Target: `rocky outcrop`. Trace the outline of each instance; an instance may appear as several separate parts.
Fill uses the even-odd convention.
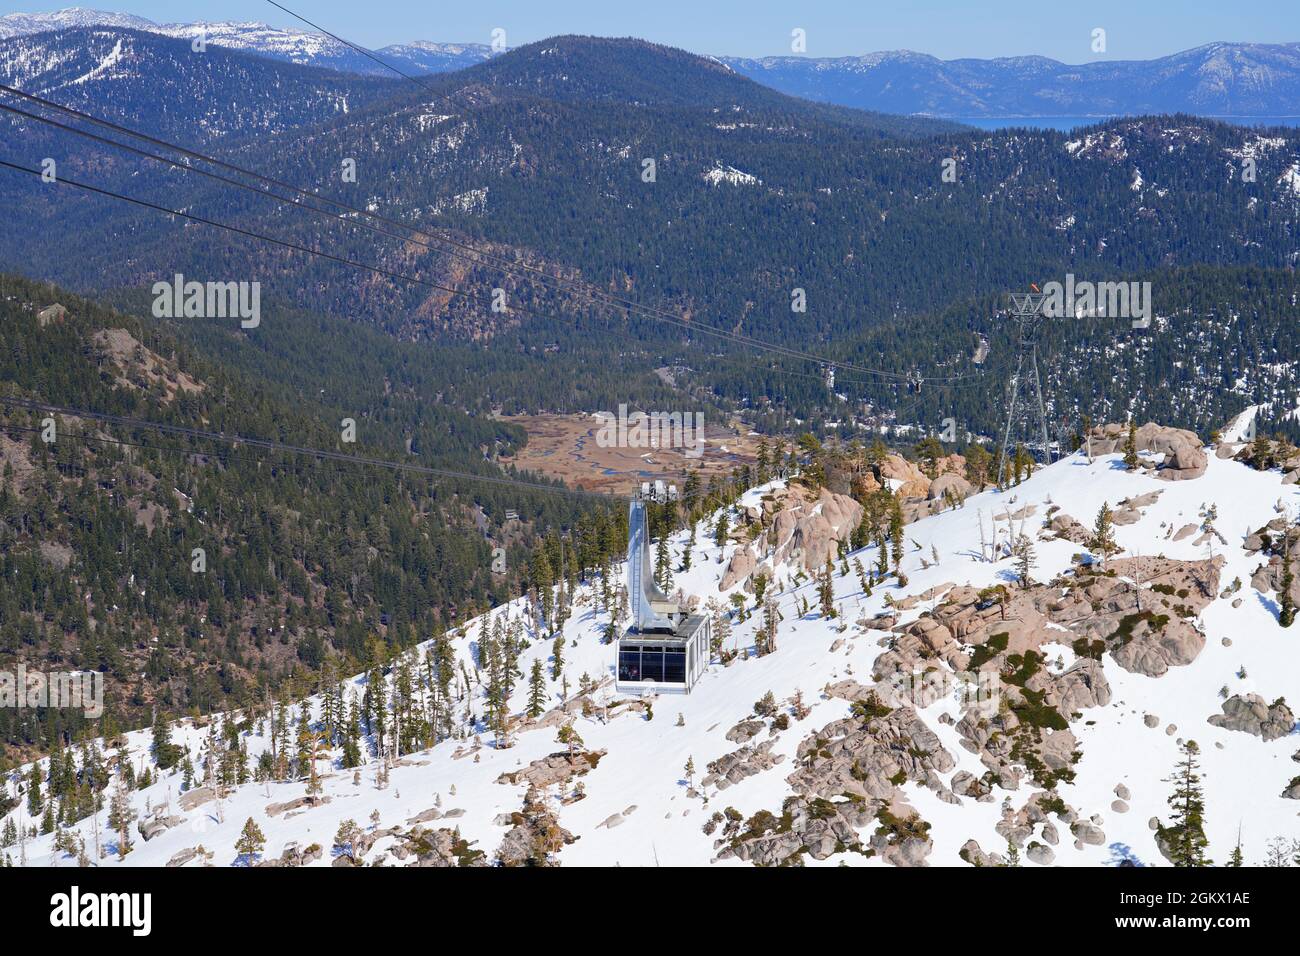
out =
[[[994,852],[987,853],[981,849],[980,845],[975,839],[968,839],[959,850],[959,857],[965,862],[975,867],[1006,867],[1006,860],[1001,854]]]
[[[799,768],[787,779],[797,793],[829,798],[847,794],[882,799],[892,798],[896,784],[909,780],[938,789],[937,774],[953,770],[956,761],[912,707],[901,707],[884,713],[886,708],[862,704],[854,715],[827,725],[801,742],[797,752]]]
[[[953,474],[942,474],[930,483],[927,496],[931,500],[948,500],[961,501],[970,495],[974,489],[970,482],[961,475]]]
[[[289,811],[305,808],[312,808],[326,804],[332,800],[329,796],[307,795],[288,801],[268,804],[265,810],[266,814],[273,817]]]
[[[719,590],[725,591],[739,584],[748,585],[762,557],[772,554],[776,563],[791,563],[809,573],[822,569],[828,557],[837,555],[840,542],[847,542],[862,519],[862,506],[851,497],[822,488],[814,491],[800,484],[791,484],[764,497],[759,505],[747,510],[744,517],[749,524],[758,524],[762,529],[748,544],[736,549],[719,584]]]
[[[181,816],[174,816],[153,815],[138,822],[137,826],[142,837],[146,842],[166,830],[185,822],[185,818]]]
[[[742,721],[731,728],[725,736],[727,740],[734,743],[743,744],[759,734],[766,726],[764,721],[756,719]]]
[[[718,859],[735,858],[763,866],[791,865],[805,854],[817,860],[823,860],[838,852],[853,851],[873,856],[862,844],[859,830],[875,823],[878,809],[872,802],[858,800],[832,801],[794,796],[785,799],[780,817],[767,811],[760,811],[750,818],[733,838],[719,840],[714,845],[720,848]]]
[[[1045,691],[1044,702],[1066,716],[1092,708],[1105,706],[1111,701],[1111,691],[1100,661],[1084,658],[1078,660],[1065,671],[1054,676],[1042,671],[1030,678],[1025,685],[1034,690],[1041,689]]]
[[[1208,720],[1210,724],[1224,729],[1247,733],[1269,741],[1289,735],[1296,724],[1295,716],[1282,698],[1269,704],[1257,694],[1246,695],[1234,695],[1222,703],[1223,714],[1211,716]]]
[[[192,810],[216,798],[216,794],[213,788],[205,786],[202,786],[183,792],[178,799],[178,805],[183,810]]]
[[[1055,852],[1049,847],[1040,843],[1035,842],[1030,844],[1027,850],[1026,855],[1029,860],[1039,865],[1051,865],[1055,859]]]
[[[444,828],[430,830],[417,826],[404,834],[399,834],[392,850],[393,856],[410,866],[438,868],[465,867],[484,867],[489,865],[486,853],[473,847],[471,843],[462,837],[459,830]]]
[[[721,791],[747,778],[772,768],[785,760],[785,754],[772,755],[771,750],[776,740],[772,739],[755,746],[746,745],[709,763],[706,774],[701,781],[701,787],[715,787]]]
[[[525,796],[522,810],[512,816],[514,826],[504,836],[496,854],[498,864],[506,867],[529,866],[544,867],[559,866],[557,856],[564,846],[574,843],[578,838],[559,825],[557,818],[549,809],[536,789],[530,788]]]
[[[312,844],[303,850],[296,842],[291,842],[284,847],[280,857],[260,860],[255,865],[259,867],[284,868],[301,867],[321,858],[323,854],[323,848],[318,844]]]
[[[1147,423],[1135,429],[1135,444],[1138,451],[1162,455],[1163,459],[1156,476],[1168,480],[1186,480],[1198,477],[1207,469],[1207,459],[1200,438],[1192,431]],[[1122,452],[1128,437],[1128,426],[1114,423],[1094,427],[1089,434],[1091,454],[1102,455]]]
[[[544,789],[557,785],[564,786],[572,777],[584,775],[594,768],[607,751],[602,750],[595,752],[555,753],[533,761],[525,768],[501,774],[496,782],[502,784],[517,785],[525,782],[532,788]]]
[[[1157,477],[1167,480],[1175,481],[1195,479],[1204,474],[1208,466],[1208,459],[1203,448],[1191,445],[1181,445],[1168,455],[1163,465],[1157,473]]]
[[[1106,839],[1104,831],[1094,823],[1086,820],[1076,820],[1071,826],[1071,832],[1077,840],[1086,845],[1093,845],[1097,846],[1104,845]]]
[[[1085,545],[1092,537],[1091,531],[1070,515],[1064,514],[1058,514],[1047,524],[1047,530],[1057,538],[1070,541],[1080,545]]]

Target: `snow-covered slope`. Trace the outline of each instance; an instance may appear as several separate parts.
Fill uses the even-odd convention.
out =
[[[90,27],[117,27],[141,30],[153,30],[158,26],[151,21],[134,15],[74,7],[48,13],[13,13],[0,17],[0,39],[54,30]]]
[[[0,18],[0,39],[57,30],[88,27],[127,28],[192,41],[200,37],[212,46],[238,50],[300,64],[370,75],[393,75],[384,66],[345,44],[320,33],[275,27],[258,21],[205,21],[159,24],[138,16],[80,8],[71,8],[51,13],[39,14],[14,13]],[[398,68],[432,73],[462,69],[488,58],[492,51],[488,44],[415,42],[407,44],[396,44],[376,51],[384,61]]]
[[[1082,753],[1074,781],[1059,784],[1059,796],[1105,835],[1101,844],[1076,844],[1065,825],[1054,855],[1057,865],[1103,865],[1131,855],[1148,864],[1163,865],[1148,821],[1168,818],[1169,776],[1185,739],[1199,742],[1206,790],[1206,825],[1212,856],[1222,863],[1240,835],[1247,861],[1260,862],[1271,837],[1300,837],[1300,802],[1280,796],[1300,768],[1293,760],[1300,736],[1270,740],[1208,724],[1228,693],[1300,700],[1300,630],[1279,627],[1273,595],[1254,592],[1249,583],[1262,558],[1243,549],[1245,536],[1300,504],[1295,486],[1212,453],[1204,476],[1175,482],[1125,471],[1118,454],[1089,461],[1080,453],[1041,470],[1012,490],[986,492],[906,527],[905,589],[886,581],[865,598],[855,573],[834,577],[835,619],[821,619],[815,581],[799,582],[789,566],[776,569],[782,622],[774,654],[752,656],[762,611],[732,625],[731,646],[750,651],[726,666],[714,663],[689,696],[662,695],[653,701],[652,720],[610,687],[613,649],[600,641],[608,615],[594,609],[594,587],[582,587],[564,630],[564,677],[573,696],[583,675],[607,684],[567,718],[557,712],[515,732],[512,747],[496,749],[481,725],[431,749],[401,756],[382,790],[377,784],[379,765],[370,751],[357,776],[338,767],[338,751],[317,763],[328,802],[270,815],[267,807],[303,796],[304,782],[243,784],[221,799],[182,810],[179,772],[131,795],[140,818],[163,807],[176,824],[145,842],[133,828],[135,848],[121,863],[112,855],[100,865],[161,865],[201,844],[217,866],[236,863],[235,842],[246,819],[253,817],[267,837],[265,855],[274,859],[290,844],[325,848],[312,865],[331,865],[334,834],[346,818],[373,832],[408,828],[419,814],[426,828],[453,827],[491,858],[521,808],[527,786],[498,780],[561,750],[556,727],[570,718],[591,753],[604,751],[574,800],[573,783],[549,789],[545,800],[561,826],[579,838],[557,854],[561,865],[743,865],[737,858],[718,859],[720,849],[702,828],[714,813],[732,808],[746,819],[765,809],[779,815],[799,762],[796,748],[815,731],[850,714],[850,701],[822,691],[846,679],[869,685],[884,633],[859,624],[912,595],[939,592],[901,612],[898,629],[938,605],[951,585],[1014,585],[1012,559],[991,560],[979,542],[993,515],[1035,506],[1026,528],[1032,535],[1052,505],[1089,525],[1101,506],[1159,491],[1134,523],[1116,526],[1122,556],[1225,561],[1214,596],[1195,622],[1208,638],[1193,662],[1154,678],[1124,670],[1107,654],[1102,662],[1112,698],[1069,724]],[[1006,851],[1007,839],[996,830],[1007,804],[1020,809],[1035,786],[1026,781],[1014,792],[994,788],[991,799],[957,798],[908,780],[898,789],[930,827],[929,865],[963,865],[959,850],[972,837],[986,851]],[[781,762],[725,788],[700,785],[708,764],[738,749],[726,736],[771,691],[789,723],[782,731],[766,720],[754,742],[773,740],[770,755]],[[691,568],[673,580],[687,595],[728,599],[716,589],[733,546],[714,547],[709,525],[700,523]],[[986,769],[961,743],[952,722],[962,716],[957,700],[947,696],[917,711],[957,763],[943,782],[964,770],[979,778]],[[550,679],[551,643],[530,634],[510,708],[524,711],[533,660],[546,663],[547,710],[560,706],[561,685]],[[1080,545],[1043,535],[1036,542],[1038,583],[1070,570]],[[26,842],[27,865],[70,865],[48,834]],[[1061,627],[1061,643],[1045,646],[1048,669],[1055,674],[1075,662],[1071,631]],[[266,720],[257,720],[240,735],[253,764],[269,744]],[[454,647],[471,674],[482,621],[464,627]],[[138,772],[149,764],[149,731],[128,734],[129,757]],[[198,761],[206,730],[186,721],[173,735]],[[1227,545],[1174,531],[1203,523],[1208,505]],[[843,850],[811,864],[883,865],[881,858]],[[381,836],[364,858],[394,864],[396,836]],[[483,686],[476,684],[467,708],[481,719]],[[522,599],[492,615],[527,616]],[[848,557],[871,567],[876,553],[870,547]],[[797,692],[809,709],[800,719],[788,704]],[[749,492],[739,506],[756,505],[770,486]],[[1236,594],[1217,595],[1236,578],[1245,583]],[[694,790],[684,778],[688,759],[695,765]],[[682,532],[672,542],[679,557],[688,537]],[[359,696],[366,688],[360,677],[348,683]],[[92,843],[90,821],[76,827]],[[313,720],[320,717],[319,698],[311,699]],[[27,825],[22,806],[11,815]]]

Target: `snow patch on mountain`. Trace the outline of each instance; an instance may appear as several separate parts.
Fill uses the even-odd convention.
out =
[[[745,186],[752,185],[761,185],[761,180],[757,177],[731,166],[720,164],[703,174],[702,178],[711,185],[716,187],[724,183],[731,185]]]

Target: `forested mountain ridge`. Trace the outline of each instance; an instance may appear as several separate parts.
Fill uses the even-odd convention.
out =
[[[81,27],[0,39],[0,82],[151,134],[194,145],[273,133],[297,126],[311,126],[362,107],[396,88],[393,79],[352,75],[320,68],[279,62],[214,46],[197,53],[187,41],[129,29]],[[5,102],[23,106],[6,95]]]
[[[836,385],[848,407],[827,393],[811,363],[771,359],[592,301],[604,292],[705,325],[828,354],[919,380],[980,373],[973,360],[977,335],[996,336],[989,296],[1073,273],[1081,279],[1112,280],[1198,266],[1278,268],[1296,263],[1300,145],[1293,130],[1253,131],[1188,116],[1129,118],[1078,131],[945,132],[900,138],[764,90],[705,59],[638,41],[563,37],[513,51],[460,73],[399,85],[386,97],[325,122],[232,143],[223,156],[356,206],[445,234],[511,263],[512,276],[484,257],[425,238],[402,243],[153,164],[20,121],[10,155],[31,164],[40,155],[60,155],[76,173],[163,202],[416,278],[381,277],[180,221],[5,175],[0,185],[22,217],[0,245],[0,260],[86,289],[113,290],[139,307],[148,284],[175,273],[259,279],[268,298],[308,313],[359,321],[403,338],[433,341],[468,360],[439,364],[448,380],[439,398],[475,412],[612,408],[625,396],[672,400],[672,392],[649,381],[648,370],[665,364],[694,368],[693,391],[748,405],[768,428],[791,420],[842,421],[856,416],[864,400],[888,416],[921,397],[898,393],[897,381],[845,372]],[[983,317],[962,336],[907,333],[972,307]],[[494,287],[504,290],[510,309],[495,314],[485,304]],[[560,277],[558,284],[528,278],[532,267]],[[340,173],[345,160],[355,163],[356,183]],[[808,308],[791,308],[799,290]]]
[[[588,563],[609,552],[621,515],[552,494],[354,466],[58,416],[54,443],[42,441],[46,415],[0,404],[0,552],[6,586],[0,594],[0,662],[24,661],[29,668],[102,670],[106,674],[109,727],[147,725],[151,713],[196,713],[320,680],[323,667],[365,660],[426,638],[467,614],[518,593],[540,530],[566,528]],[[157,326],[43,285],[8,277],[0,281],[4,349],[0,351],[0,387],[7,396],[211,431],[500,475],[483,455],[505,453],[524,437],[516,427],[472,418],[420,398],[425,385],[382,349],[387,337],[338,343],[331,359],[324,336],[302,335],[299,344],[321,350],[314,360],[347,368],[349,351],[363,352],[351,364],[362,373],[371,361],[388,366],[389,377],[332,380],[325,395],[301,394],[294,376],[275,374],[288,360],[263,352],[260,378],[247,355],[227,351],[216,363]],[[76,714],[0,710],[0,746],[44,749],[60,731],[78,731]],[[355,410],[358,440],[354,446],[341,441],[338,401]],[[493,574],[493,546],[505,547],[505,572]],[[577,550],[566,559],[577,571]],[[414,450],[402,456],[404,436]]]
[[[677,62],[685,54],[635,42],[561,38],[510,52],[470,70],[403,87],[399,95],[313,128],[240,144],[233,155],[242,163],[404,222],[444,227],[562,265],[592,284],[715,326],[782,341],[830,339],[897,315],[920,314],[1048,272],[1109,273],[1200,263],[1278,266],[1296,257],[1297,139],[1291,130],[1265,134],[1188,117],[1122,120],[1068,136],[1050,131],[968,132],[900,140],[811,111],[695,57],[693,73]],[[133,256],[123,260],[102,239],[76,257],[37,256],[59,280],[83,288],[111,288],[179,268],[265,273],[266,252],[100,200],[35,201],[37,184],[6,179],[3,186],[30,223],[93,221],[100,237],[131,231]],[[330,225],[250,196],[96,148],[95,172],[166,201],[265,226],[385,264],[457,277],[482,293],[503,281],[413,247]],[[302,258],[274,265],[299,307],[349,314],[393,328],[394,318],[465,307],[412,284],[382,281]],[[63,149],[74,164],[87,147],[21,121],[18,152],[23,159]],[[69,241],[38,226],[0,250],[3,262],[31,262],[31,245]],[[519,293],[542,311],[583,314],[582,303],[549,301],[536,289]],[[807,291],[807,312],[790,310],[795,287]],[[559,332],[554,323],[533,326],[544,342]],[[356,162],[356,183],[341,178],[343,160]],[[736,83],[755,103],[727,101]],[[713,106],[682,106],[678,101],[698,95]],[[1255,164],[1252,182],[1242,176],[1245,159]]]
[[[1300,338],[1300,280],[1294,270],[1198,266],[1158,269],[1119,276],[1118,281],[1151,282],[1153,320],[1150,329],[1133,329],[1129,318],[1093,315],[1039,319],[1034,330],[1052,434],[1066,447],[1085,419],[1114,422],[1128,417],[1169,422],[1206,436],[1250,406],[1261,406],[1256,422],[1261,432],[1300,438]],[[965,358],[960,367],[977,373],[957,383],[923,378],[913,383],[873,383],[851,389],[855,402],[829,399],[816,423],[854,419],[938,434],[951,418],[958,433],[997,437],[1005,410],[1005,388],[1015,366],[1019,334],[1004,296],[986,296],[922,317],[888,323],[864,333],[847,352],[857,360],[885,354],[919,367],[933,352],[932,342],[943,341]],[[743,374],[718,372],[720,394],[737,400],[748,392]],[[799,383],[783,383],[774,375],[771,393],[780,405],[797,404],[781,393],[786,387],[807,395],[812,391]],[[1039,283],[1062,277],[1038,276]]]
[[[87,27],[106,28],[124,28],[189,40],[201,37],[211,46],[232,49],[299,64],[358,74],[385,75],[389,73],[383,66],[344,43],[318,33],[276,28],[257,21],[171,23],[161,24],[128,14],[72,8],[45,14],[10,14],[0,18],[0,38]],[[479,62],[492,54],[492,48],[486,43],[451,43],[416,40],[384,47],[375,51],[383,61],[421,72],[441,72],[464,68]]]

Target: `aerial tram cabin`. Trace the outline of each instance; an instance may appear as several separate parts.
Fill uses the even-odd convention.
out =
[[[616,690],[621,693],[639,694],[647,692],[688,693],[710,662],[711,622],[708,616],[688,613],[658,589],[653,578],[646,512],[646,499],[651,495],[673,494],[675,488],[665,491],[661,482],[656,482],[653,492],[648,484],[643,484],[641,494],[633,497],[629,517],[628,586],[631,620],[629,628],[618,641]]]

